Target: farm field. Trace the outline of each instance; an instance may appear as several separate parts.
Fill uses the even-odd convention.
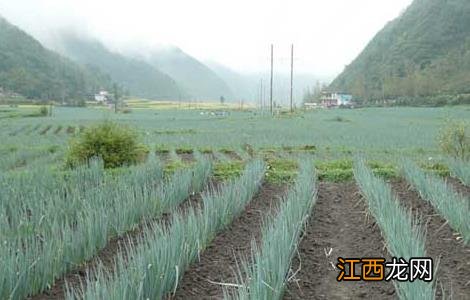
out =
[[[240,110],[209,107],[179,109],[135,102],[128,113],[115,114],[104,108],[54,108],[52,116],[35,116],[35,106],[0,107],[0,269],[0,299],[357,299],[468,299],[470,292],[470,171],[468,162],[451,158],[440,151],[436,136],[446,120],[470,121],[470,106],[434,108],[375,108],[318,110],[271,116],[255,109]],[[139,164],[107,170],[100,159],[72,169],[65,167],[65,160],[70,139],[103,120],[110,120],[136,128],[142,142],[150,151]],[[432,257],[435,269],[433,281],[337,281],[339,258],[395,258]]]

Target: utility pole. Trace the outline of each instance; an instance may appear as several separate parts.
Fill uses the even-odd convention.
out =
[[[273,113],[273,44],[271,44],[271,69],[270,86],[270,110],[271,116]]]
[[[292,43],[291,48],[291,74],[290,91],[290,110],[292,114],[293,112],[293,64],[294,50],[294,46]]]
[[[260,97],[260,110],[263,110],[263,81],[264,80],[260,79],[260,95],[259,93]]]

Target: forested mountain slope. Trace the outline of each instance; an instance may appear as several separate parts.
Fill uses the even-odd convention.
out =
[[[342,90],[350,92],[358,99],[366,101],[398,99],[409,104],[431,101],[454,101],[465,99],[470,92],[470,0],[415,0],[401,16],[387,24],[373,39],[364,50],[330,85],[331,90]]]
[[[81,66],[58,54],[45,48],[35,39],[0,16],[0,86],[4,91],[18,93],[30,99],[52,100],[69,102],[86,98],[100,88],[105,88],[111,85],[111,79],[100,71]]]

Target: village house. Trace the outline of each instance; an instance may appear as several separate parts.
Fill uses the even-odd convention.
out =
[[[96,93],[94,97],[95,101],[96,101],[100,103],[104,103],[110,100],[110,95],[107,91],[103,90],[101,90],[97,95]]]
[[[342,92],[322,92],[321,100],[321,106],[326,107],[324,108],[345,107],[351,107],[352,103],[352,96],[353,95]]]

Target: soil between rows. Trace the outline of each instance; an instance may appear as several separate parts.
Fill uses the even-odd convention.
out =
[[[219,299],[223,297],[223,286],[216,283],[236,283],[236,278],[235,273],[240,257],[249,257],[251,253],[251,243],[253,239],[257,242],[260,242],[261,234],[262,222],[266,215],[273,213],[279,202],[279,199],[287,190],[286,186],[263,183],[260,190],[250,202],[243,213],[237,218],[232,223],[228,228],[216,236],[210,245],[201,255],[199,261],[195,262],[185,273],[181,281],[175,294],[169,297],[173,299]]]
[[[449,178],[446,178],[447,183],[451,185],[457,192],[466,197],[470,200],[470,187],[465,185],[458,179],[451,177],[447,177]]]
[[[133,229],[127,232],[123,235],[111,238],[105,247],[98,252],[93,258],[74,269],[55,281],[51,288],[41,293],[28,298],[32,300],[65,299],[65,289],[67,284],[72,288],[79,288],[87,278],[87,272],[91,273],[101,264],[106,270],[111,271],[113,270],[115,259],[119,253],[123,251],[126,245],[135,245],[142,237],[146,228],[156,222],[164,224],[169,224],[173,213],[177,211],[184,213],[191,207],[197,207],[201,205],[203,192],[192,195],[180,204],[177,210],[169,212],[164,213],[153,219],[144,221]],[[205,190],[212,189],[216,189],[220,182],[210,180]]]
[[[372,217],[366,218],[367,206],[354,182],[342,183],[319,182],[317,201],[314,207],[314,211],[307,224],[304,235],[298,249],[300,256],[295,256],[292,265],[292,272],[299,271],[289,283],[283,299],[397,299],[392,282],[367,282],[361,281],[337,282],[339,271],[336,266],[338,257],[349,258],[371,258],[384,257],[387,261],[391,259],[384,246],[384,241],[378,227],[374,222]]]
[[[437,291],[438,298],[442,297],[441,285],[445,292],[446,299],[451,296],[455,299],[470,299],[470,246],[465,246],[462,240],[457,239],[458,235],[452,229],[433,207],[429,202],[421,198],[417,192],[413,190],[405,180],[394,180],[392,183],[393,189],[399,198],[402,205],[411,210],[413,214],[417,215],[421,218],[420,225],[425,226],[427,231],[426,240],[426,247],[427,255],[433,258],[435,265],[439,262],[437,273],[438,284]]]

